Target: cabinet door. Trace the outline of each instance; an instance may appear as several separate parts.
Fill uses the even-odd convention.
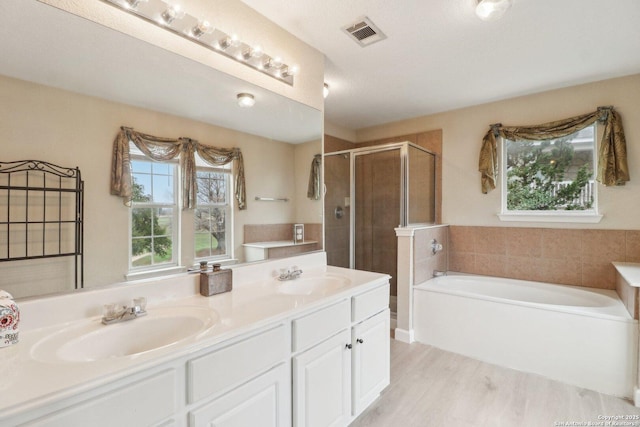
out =
[[[222,396],[201,408],[190,413],[190,427],[245,427],[249,426],[280,427],[290,426],[290,405],[291,399],[288,370],[288,364],[282,364],[275,368]]]
[[[349,331],[345,330],[337,335],[293,358],[293,409],[294,427],[322,427],[347,425],[350,418],[351,379],[351,347]]]
[[[388,309],[358,324],[352,328],[353,351],[353,415],[357,416],[376,399],[380,392],[389,384],[390,378],[390,313]]]

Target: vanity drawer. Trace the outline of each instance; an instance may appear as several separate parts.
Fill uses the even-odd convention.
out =
[[[390,286],[387,282],[387,284],[367,292],[352,297],[352,321],[356,323],[366,319],[379,312],[389,307],[389,296]]]
[[[274,328],[242,340],[226,347],[187,362],[188,402],[192,403],[204,398],[214,395],[241,383],[245,382],[285,360],[288,354],[287,349],[287,332],[284,325],[280,325]]]
[[[350,323],[350,308],[348,299],[305,316],[292,321],[292,347],[294,352],[301,350],[318,343],[327,338],[344,329],[349,327]]]
[[[157,425],[173,415],[178,409],[176,393],[178,385],[175,370],[168,370],[132,383],[117,382],[105,387],[109,392],[85,402],[79,403],[71,407],[41,418],[25,425],[31,427],[60,427],[79,426],[106,427],[130,425],[148,426]]]

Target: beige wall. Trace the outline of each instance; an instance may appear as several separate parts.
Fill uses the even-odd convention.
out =
[[[283,58],[285,63],[299,66],[299,72],[294,85],[290,86],[231,59],[214,53],[186,39],[179,37],[157,26],[149,24],[134,16],[123,12],[108,4],[100,1],[74,0],[38,0],[43,3],[49,4],[140,39],[282,95],[303,103],[319,110],[325,109],[322,94],[324,78],[324,55],[275,24],[238,0],[215,1],[207,0],[181,0],[180,3],[189,14],[209,20],[214,26],[230,34],[236,33],[241,41],[253,45],[260,45],[265,53]]]
[[[187,136],[207,144],[224,147],[240,147],[244,155],[247,184],[247,210],[235,212],[235,239],[236,255],[241,255],[242,232],[244,223],[263,224],[296,222],[296,203],[261,203],[254,201],[255,196],[283,196],[296,200],[295,146],[174,116],[159,113],[0,76],[0,91],[2,98],[0,105],[0,127],[1,161],[8,161],[29,159],[44,160],[60,165],[80,168],[85,182],[85,285],[92,286],[122,281],[128,267],[128,210],[119,198],[109,194],[112,143],[121,125],[129,126],[146,133],[170,137]],[[0,289],[24,282],[50,281],[47,272],[31,265],[4,263],[0,281]],[[193,213],[185,210],[182,214],[183,228],[193,225]],[[190,253],[182,253],[182,264],[189,264],[194,256]],[[316,150],[311,150],[311,143],[300,150],[317,151],[321,148],[318,142]],[[191,247],[192,242],[183,241],[184,247]]]
[[[368,141],[427,130],[443,129],[443,223],[460,225],[527,226],[574,228],[623,229],[640,229],[640,152],[637,144],[640,139],[640,74],[614,79],[500,101],[462,109],[359,130],[357,134],[357,141]],[[522,223],[501,223],[496,215],[500,208],[500,189],[496,190],[487,195],[481,194],[479,174],[477,170],[478,156],[482,138],[491,123],[501,122],[506,125],[531,125],[565,118],[593,111],[597,106],[613,105],[621,115],[626,133],[631,181],[622,187],[608,187],[598,186],[599,210],[605,216],[600,223],[591,225],[566,223],[556,224]]]

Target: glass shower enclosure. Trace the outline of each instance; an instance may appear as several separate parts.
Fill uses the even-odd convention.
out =
[[[397,243],[395,228],[416,224],[435,224],[436,164],[435,155],[422,147],[408,142],[402,142],[329,153],[325,154],[324,168],[325,194],[325,248],[329,265],[391,274],[391,307],[394,312],[394,298],[397,294]]]

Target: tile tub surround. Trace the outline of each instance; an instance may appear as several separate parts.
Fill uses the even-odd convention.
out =
[[[616,273],[612,262],[640,262],[640,231],[636,230],[562,229],[542,228],[459,226],[451,225],[449,229],[449,270],[467,273],[604,289],[616,289]]]
[[[368,290],[388,280],[385,275],[326,266],[326,256],[322,251],[298,257],[251,264],[234,269],[234,291],[210,297],[200,297],[197,284],[198,274],[182,274],[159,280],[146,279],[120,286],[113,286],[48,297],[21,300],[22,316],[21,343],[0,352],[0,371],[3,375],[0,390],[12,390],[0,400],[0,420],[50,402],[58,398],[72,396],[112,380],[120,379],[165,362],[216,344],[304,311],[310,310],[332,301],[342,299],[351,292]],[[69,322],[89,318],[99,318],[104,302],[127,303],[133,298],[141,295],[147,298],[149,310],[170,304],[204,307],[214,310],[221,318],[221,322],[207,332],[188,339],[178,345],[159,349],[132,357],[113,358],[87,363],[47,363],[36,360],[31,355],[31,348],[43,338]],[[278,270],[293,263],[301,267],[306,274],[323,273],[336,274],[348,278],[349,285],[323,295],[288,296],[276,293],[273,283]]]

